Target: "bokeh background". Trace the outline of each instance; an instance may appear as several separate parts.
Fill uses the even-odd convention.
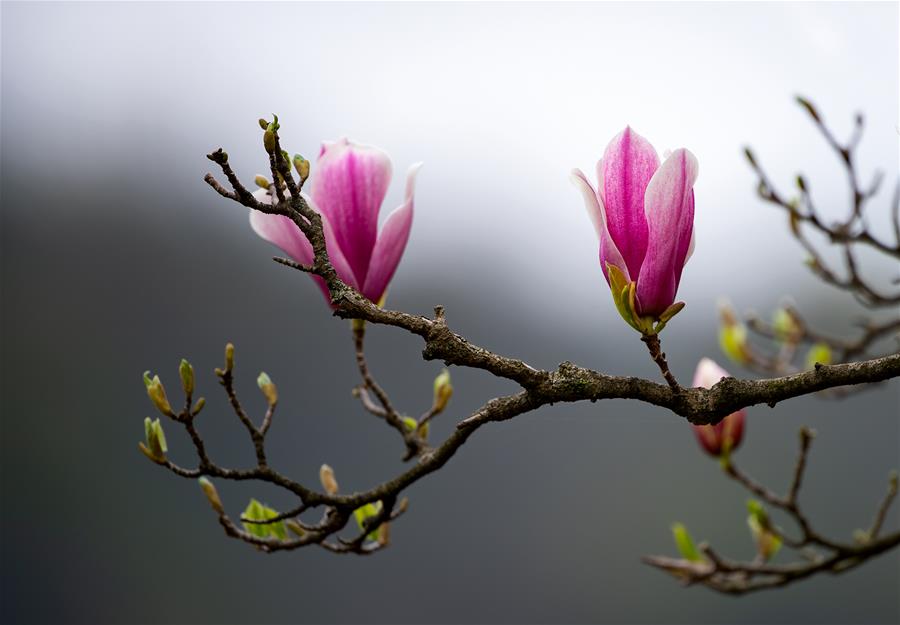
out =
[[[857,109],[868,116],[859,162],[863,172],[898,170],[898,4],[709,4],[446,4],[2,3],[2,294],[0,620],[11,623],[554,622],[685,623],[880,623],[900,620],[900,560],[896,551],[841,577],[820,577],[787,589],[736,599],[685,588],[639,562],[642,553],[674,553],[669,527],[676,519],[732,557],[753,557],[742,492],[699,452],[686,422],[648,404],[616,401],[551,407],[480,431],[443,470],[410,488],[411,511],[393,527],[393,547],[374,558],[337,557],[314,549],[266,556],[224,536],[195,483],[161,471],[137,452],[145,415],[153,414],[139,377],[146,368],[159,372],[175,396],[179,358],[194,362],[208,407],[198,422],[217,461],[238,466],[251,462],[251,448],[212,376],[226,340],[236,343],[240,391],[251,410],[264,409],[253,380],[262,368],[277,382],[283,402],[271,435],[271,457],[277,468],[310,484],[327,461],[347,489],[367,488],[402,470],[395,433],[360,409],[349,393],[356,381],[348,323],[332,318],[310,279],[270,262],[274,249],[250,232],[246,209],[222,200],[201,181],[211,165],[204,155],[221,144],[246,182],[267,169],[256,118],[279,113],[285,148],[314,157],[320,141],[346,135],[390,152],[396,173],[384,210],[399,205],[406,166],[422,160],[412,238],[390,292],[389,306],[423,314],[444,303],[452,327],[479,344],[550,369],[566,358],[608,373],[659,377],[638,339],[618,318],[598,268],[595,236],[567,173],[575,166],[591,172],[607,141],[628,123],[660,149],[688,147],[698,156],[697,245],[679,294],[689,304],[664,334],[675,374],[687,381],[701,355],[717,358],[715,301],[728,295],[738,308],[767,314],[788,294],[818,327],[845,334],[862,312],[849,297],[813,281],[780,213],[760,203],[740,148],[750,143],[783,189],[803,170],[824,212],[839,218],[849,209],[843,172],[791,97],[806,93],[843,137]],[[841,402],[805,398],[750,410],[747,437],[735,460],[776,490],[786,488],[801,423],[819,430],[802,499],[821,531],[845,537],[869,523],[898,457],[898,384],[893,382]],[[421,341],[390,328],[369,330],[370,364],[397,404],[415,415],[427,407],[438,364],[420,360]],[[453,407],[431,430],[440,439],[464,415],[511,386],[482,373],[455,369]],[[293,502],[265,487],[219,485],[230,512],[238,513],[252,494],[282,509]],[[172,457],[190,466],[191,450],[178,428],[167,425]],[[866,256],[869,274],[886,283],[896,276],[896,264]],[[886,233],[888,197],[884,193],[872,206],[874,229]]]

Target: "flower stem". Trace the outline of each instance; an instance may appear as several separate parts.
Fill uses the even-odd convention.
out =
[[[681,388],[674,376],[669,369],[664,353],[661,351],[661,347],[658,335],[655,334],[649,335],[644,334],[641,339],[647,346],[652,358],[659,368],[663,376],[673,391],[680,391]]]

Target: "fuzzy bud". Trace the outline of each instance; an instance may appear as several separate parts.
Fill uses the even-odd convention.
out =
[[[278,398],[277,388],[266,373],[262,371],[257,379],[258,386],[265,397],[269,406],[274,406],[277,404]]]
[[[435,378],[433,386],[433,402],[432,411],[435,415],[441,413],[447,406],[453,394],[453,387],[451,381],[451,377],[448,369],[444,368],[439,375]]]
[[[216,488],[210,480],[205,477],[200,477],[198,482],[205,495],[213,509],[220,515],[224,515],[224,508]]]
[[[148,396],[157,409],[165,416],[174,417],[173,413],[164,388],[160,380],[158,374],[150,379],[149,371],[145,371],[143,378]]]
[[[191,396],[194,390],[194,370],[191,364],[186,359],[182,359],[179,368],[179,372],[183,389],[186,395]]]
[[[329,495],[334,495],[338,493],[339,489],[338,483],[337,483],[333,469],[328,464],[323,464],[320,468],[319,475],[322,486]]]

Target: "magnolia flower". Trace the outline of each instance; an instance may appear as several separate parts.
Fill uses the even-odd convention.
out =
[[[354,143],[346,139],[323,143],[312,180],[310,196],[302,195],[311,207],[322,215],[323,226],[329,258],[339,277],[374,303],[381,302],[399,263],[408,240],[413,217],[415,177],[420,164],[413,165],[408,171],[404,203],[390,214],[378,232],[378,217],[392,174],[391,162],[387,154],[378,148]],[[312,246],[296,225],[287,217],[251,210],[250,223],[257,234],[277,246],[299,263],[312,264],[314,256]],[[253,194],[260,201],[272,203],[271,193],[261,188]],[[324,280],[313,275],[329,302],[330,296]]]
[[[581,170],[572,170],[572,180],[582,193],[588,212],[599,238],[601,267],[620,311],[628,322],[641,331],[653,328],[647,324],[653,321],[666,321],[678,311],[671,312],[683,268],[693,250],[694,183],[698,173],[698,163],[693,154],[685,149],[675,150],[660,164],[656,151],[646,139],[627,127],[610,142],[597,166],[598,186],[596,192]]]
[[[692,425],[699,442],[706,451],[713,456],[720,457],[734,450],[740,445],[743,435],[745,420],[745,410],[741,409],[727,416],[716,425]],[[700,387],[709,388],[725,377],[729,377],[728,373],[712,360],[708,358],[702,358],[698,364],[693,381],[693,387]]]

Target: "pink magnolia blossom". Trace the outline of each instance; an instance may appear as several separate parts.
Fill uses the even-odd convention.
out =
[[[601,267],[609,284],[610,278],[607,264],[617,267],[628,282],[636,282],[636,306],[638,315],[657,319],[674,301],[684,266],[693,251],[694,184],[698,173],[698,163],[693,154],[685,149],[674,150],[661,164],[653,146],[638,134],[627,127],[610,142],[597,166],[598,187],[596,191],[583,173],[577,169],[572,172],[573,181],[582,193],[588,212],[599,238]]]
[[[745,424],[745,410],[741,409],[727,416],[716,425],[691,425],[701,446],[710,454],[717,457],[734,450],[739,446],[742,440]],[[702,358],[698,364],[692,386],[709,388],[725,377],[729,377],[728,373],[712,360],[708,358]]]
[[[311,195],[302,194],[310,206],[322,215],[327,248],[331,262],[340,278],[376,304],[382,300],[406,247],[413,219],[415,176],[421,164],[411,166],[407,175],[405,198],[402,204],[389,215],[379,231],[378,216],[392,176],[392,166],[388,155],[379,148],[354,143],[346,139],[323,143],[311,181]],[[287,217],[251,210],[250,223],[257,234],[277,246],[299,263],[312,264],[314,255],[312,247],[298,227]],[[261,189],[253,195],[260,201],[273,202],[268,191]],[[326,298],[330,302],[327,286],[321,278],[314,276]]]

